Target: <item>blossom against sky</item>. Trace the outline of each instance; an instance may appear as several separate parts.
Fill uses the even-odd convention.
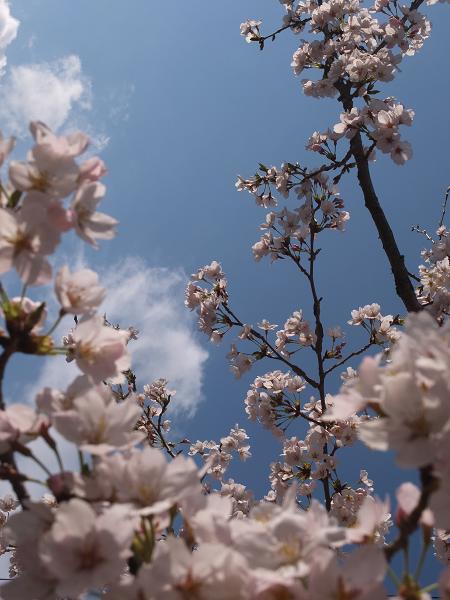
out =
[[[136,0],[131,7],[115,0],[14,0],[10,7],[21,24],[16,39],[6,49],[8,63],[0,86],[2,131],[23,136],[19,123],[30,118],[52,119],[51,125],[63,131],[80,128],[90,133],[108,167],[106,210],[120,221],[118,237],[106,247],[86,254],[86,263],[101,272],[128,263],[131,273],[115,286],[124,299],[114,304],[118,320],[122,301],[127,322],[138,311],[140,294],[146,294],[151,280],[158,291],[149,290],[167,316],[164,336],[153,319],[124,323],[144,330],[136,348],[143,374],[148,361],[150,378],[166,376],[179,391],[174,401],[190,408],[198,404],[195,420],[184,418],[176,427],[191,439],[225,435],[233,423],[247,424],[242,401],[256,372],[234,381],[225,358],[227,343],[216,348],[194,334],[190,314],[184,311],[181,278],[214,259],[220,260],[228,278],[232,301],[243,320],[283,323],[287,315],[305,306],[305,290],[287,265],[255,264],[251,253],[264,213],[246,196],[235,193],[234,183],[238,174],[251,175],[260,161],[268,165],[297,160],[313,166],[316,158],[303,148],[310,135],[339,121],[334,101],[318,101],[305,97],[289,65],[296,46],[293,36],[281,37],[262,52],[247,45],[239,35],[239,24],[247,18],[262,18],[269,27],[279,25],[283,9],[276,0],[244,0],[237,2],[154,3]],[[445,117],[450,92],[446,40],[450,18],[444,5],[429,10],[435,31],[415,59],[404,61],[401,74],[386,89],[416,111],[414,125],[407,133],[415,156],[402,168],[381,156],[373,174],[381,200],[390,217],[412,271],[419,262],[424,240],[409,231],[412,224],[435,228],[448,178],[449,157],[446,142],[450,127]],[[343,182],[342,193],[352,217],[344,234],[327,236],[317,272],[327,325],[346,328],[352,308],[379,301],[384,314],[399,310],[386,262],[352,174]],[[278,446],[267,433],[248,427],[254,444],[267,463],[278,455]],[[264,480],[264,473],[254,474],[251,459],[238,469],[251,484]],[[127,286],[144,273],[148,287]],[[380,494],[390,483],[373,473]],[[77,257],[76,243],[66,251]],[[168,335],[181,329],[182,336]]]
[[[280,15],[278,3],[243,2],[236,6],[153,6],[143,1],[125,9],[118,3],[16,2],[18,22],[9,16],[5,2],[0,46],[8,58],[0,57],[4,67],[2,113],[4,132],[17,134],[20,146],[26,133],[20,122],[40,118],[61,132],[86,129],[109,167],[107,211],[115,216],[97,215],[104,227],[101,235],[82,207],[97,203],[104,191],[102,184],[89,184],[77,191],[70,209],[78,235],[95,247],[99,237],[111,238],[118,219],[122,236],[106,250],[87,249],[83,262],[100,270],[102,284],[110,288],[109,302],[103,307],[109,318],[142,330],[138,341],[130,346],[140,385],[162,375],[176,388],[174,434],[191,438],[220,437],[222,445],[250,460],[229,473],[252,486],[259,497],[268,489],[266,465],[280,454],[277,442],[249,427],[250,437],[234,423],[245,420],[242,400],[252,378],[261,371],[245,373],[248,362],[233,351],[235,373],[244,375],[240,381],[232,380],[224,359],[226,344],[217,350],[195,334],[192,315],[183,310],[181,281],[199,266],[218,258],[229,281],[232,306],[246,324],[240,337],[248,336],[252,323],[286,322],[276,334],[282,350],[290,335],[303,334],[302,367],[307,367],[315,332],[304,326],[312,312],[303,289],[286,265],[279,268],[253,262],[250,247],[257,238],[258,209],[233,191],[236,174],[250,175],[259,161],[272,165],[286,160],[315,162],[303,147],[312,132],[338,122],[333,102],[317,103],[301,95],[299,82],[288,68],[296,43],[288,36],[262,53],[241,43],[237,24],[249,16],[261,17],[277,27]],[[415,271],[423,240],[409,231],[413,223],[434,229],[447,182],[446,121],[435,117],[446,112],[448,94],[445,57],[439,50],[447,28],[436,6],[437,33],[411,66],[406,60],[403,73],[388,90],[417,113],[410,139],[415,156],[403,169],[379,159],[374,172],[379,195],[390,216],[411,270]],[[401,310],[393,295],[391,277],[352,177],[343,183],[342,193],[352,217],[344,232],[325,236],[317,264],[325,325],[341,336],[361,313],[371,319]],[[123,402],[110,411],[111,393],[104,396],[98,390],[88,397],[74,396],[78,415],[49,406],[58,433],[96,455],[138,442],[120,435],[120,424],[135,422],[138,408]],[[82,372],[115,380],[130,363],[125,339],[135,334],[102,329],[102,316],[83,319],[71,337],[71,353]],[[8,381],[8,397],[25,401],[23,387],[50,383],[55,374],[64,390],[71,370],[62,362],[29,368],[26,359],[17,361]],[[405,414],[396,408],[386,412],[378,445],[395,449],[402,464],[421,466],[430,447],[414,446],[414,461],[406,464],[402,452],[409,430],[398,436],[398,416]],[[398,475],[361,450],[339,473],[354,480],[361,467],[367,467],[380,496]],[[300,391],[304,381],[273,373],[261,379]],[[27,189],[27,165],[14,164],[10,175],[17,189]],[[448,411],[439,406],[433,421],[433,435],[444,440],[441,422],[448,423]],[[63,247],[72,270],[79,261],[79,244],[73,239]],[[371,513],[388,520],[388,501],[367,502]],[[391,150],[393,161],[401,163],[412,156],[409,144]],[[51,567],[59,554],[59,544],[50,538],[44,558]],[[318,459],[325,439],[313,431],[308,441]],[[81,181],[75,168],[76,177],[63,178],[64,195],[73,191]],[[90,428],[91,414],[110,419],[103,431]],[[28,406],[22,406],[20,415],[12,413],[18,430],[27,418]],[[319,479],[336,464],[332,457],[314,473]],[[412,406],[420,413],[425,402],[417,389]],[[390,106],[411,121],[412,113],[391,101]],[[358,526],[353,530],[354,542],[369,532]],[[285,456],[299,450],[291,440],[285,444]],[[376,117],[382,126],[390,113],[383,109]],[[60,588],[60,594],[78,594],[79,588]],[[21,279],[32,277],[14,262]],[[381,444],[393,429],[394,444]],[[45,127],[34,124],[32,133],[42,135]],[[378,401],[387,408],[390,399],[388,392]],[[211,269],[223,277],[221,267],[213,261]],[[191,447],[191,455],[203,446],[201,441]],[[93,515],[85,521],[97,530]],[[339,119],[346,130],[350,116]],[[50,266],[46,261],[42,273],[49,275]],[[411,387],[401,388],[405,399]],[[14,237],[3,236],[12,247]],[[58,518],[53,529],[58,539]]]

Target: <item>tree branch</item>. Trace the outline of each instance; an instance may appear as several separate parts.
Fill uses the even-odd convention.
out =
[[[391,227],[381,206],[373,186],[367,158],[365,154],[360,133],[358,132],[353,138],[351,142],[351,147],[357,166],[357,174],[359,183],[364,195],[365,205],[369,212],[375,225],[385,253],[388,259],[394,279],[397,294],[402,301],[405,307],[408,312],[419,312],[422,308],[416,296],[414,288],[409,277],[408,271],[405,265],[404,256],[400,253]]]
[[[253,337],[258,339],[266,346],[270,349],[276,359],[281,361],[287,365],[292,371],[304,379],[312,388],[318,388],[318,383],[310,377],[307,374],[303,369],[292,363],[276,350],[276,348],[260,333],[252,328],[251,333]],[[242,327],[245,325],[233,312],[226,304],[222,304],[222,308],[235,320],[236,324]]]
[[[0,478],[9,481],[22,507],[25,508],[24,503],[29,497],[28,493],[23,483],[24,479],[18,470],[14,454],[11,450],[0,455]],[[3,396],[3,382],[6,366],[10,358],[15,351],[15,345],[10,339],[0,357],[0,410],[5,410],[5,404]]]
[[[357,356],[363,353],[370,348],[373,344],[373,342],[370,342],[360,349],[351,353],[345,357],[343,358],[337,363],[325,371],[325,375],[327,375],[336,369],[344,364],[349,360],[352,358]]]
[[[24,483],[27,478],[19,472],[13,451],[8,451],[0,456],[0,479],[9,481],[15,494],[21,505],[25,510],[25,501],[29,499],[29,495]]]
[[[385,253],[388,259],[394,279],[397,294],[408,312],[418,312],[423,309],[417,298],[404,261],[404,257],[400,252],[391,227],[381,206],[374,188],[369,167],[368,158],[364,150],[361,133],[357,132],[351,140],[350,147],[356,163],[358,181],[364,196],[365,205],[369,212],[375,225]],[[349,87],[341,80],[334,85],[340,93],[340,100],[345,111],[350,111],[353,106],[353,102]]]

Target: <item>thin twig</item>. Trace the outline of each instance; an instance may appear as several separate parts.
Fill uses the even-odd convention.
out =
[[[350,359],[363,353],[370,348],[373,344],[373,342],[369,342],[369,343],[359,350],[351,353],[335,364],[327,370],[325,371],[325,375],[327,375],[339,367],[346,363]]]
[[[261,334],[255,330],[251,328],[251,334],[262,341],[264,345],[268,347],[274,354],[278,360],[280,360],[286,364],[290,369],[298,375],[302,377],[311,387],[318,388],[318,383],[306,374],[304,370],[292,363],[280,354],[266,338]],[[239,319],[227,305],[222,305],[223,309],[235,320],[237,325],[243,327],[244,323]]]

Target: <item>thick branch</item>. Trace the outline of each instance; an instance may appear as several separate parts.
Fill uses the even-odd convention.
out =
[[[376,228],[384,250],[389,262],[394,279],[397,294],[402,301],[408,312],[419,312],[422,308],[418,301],[404,261],[404,257],[399,250],[391,227],[380,204],[373,185],[369,167],[368,157],[364,149],[360,131],[351,140],[350,148],[356,163],[358,180],[363,193],[366,207],[369,211]],[[349,86],[341,81],[334,85],[340,93],[340,100],[345,110],[349,111],[354,107]]]
[[[368,159],[364,151],[360,133],[357,133],[352,140],[351,145],[352,150],[357,166],[358,181],[363,192],[366,207],[369,211],[376,227],[384,250],[388,259],[394,279],[397,294],[402,301],[408,312],[417,312],[421,310],[421,306],[418,301],[404,261],[404,256],[400,253],[391,227],[379,202],[378,198],[374,189],[368,163]]]
[[[5,410],[5,404],[3,394],[3,383],[6,366],[10,358],[14,352],[14,347],[10,341],[0,356],[0,410]]]
[[[18,470],[14,454],[11,450],[8,452],[0,455],[0,479],[9,481],[15,494],[20,503],[22,508],[26,508],[25,501],[29,499],[29,495],[24,483],[26,479]]]

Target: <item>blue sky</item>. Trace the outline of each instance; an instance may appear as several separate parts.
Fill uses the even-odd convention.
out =
[[[18,37],[7,49],[8,65],[3,80],[3,99],[16,90],[23,103],[17,108],[11,100],[0,112],[2,131],[23,134],[17,124],[21,114],[35,118],[38,109],[64,129],[83,128],[92,133],[108,166],[108,195],[103,208],[120,220],[119,236],[96,253],[87,250],[82,256],[74,241],[64,247],[65,256],[84,261],[112,277],[122,259],[134,264],[135,295],[129,300],[126,278],[114,282],[113,310],[131,320],[139,309],[139,295],[147,308],[145,339],[139,355],[140,373],[165,376],[181,370],[180,386],[192,397],[184,401],[192,407],[203,396],[194,418],[178,417],[177,428],[191,439],[220,438],[237,422],[247,427],[242,400],[253,377],[274,367],[260,363],[255,371],[237,382],[229,372],[225,357],[231,338],[218,348],[195,333],[190,315],[182,308],[182,279],[214,258],[221,261],[230,283],[232,306],[245,322],[255,323],[264,318],[281,325],[292,311],[302,308],[310,315],[310,303],[303,283],[288,264],[253,263],[250,247],[259,236],[258,226],[265,216],[248,195],[238,194],[233,187],[237,174],[252,175],[259,161],[276,165],[289,160],[315,165],[318,159],[303,148],[310,134],[338,122],[338,103],[304,97],[289,65],[298,40],[289,32],[261,52],[239,37],[239,23],[248,18],[262,18],[268,30],[278,28],[283,7],[275,0],[165,2],[100,0],[13,0],[12,12],[21,22]],[[381,88],[384,96],[392,95],[417,112],[413,127],[403,132],[414,148],[414,159],[401,168],[382,156],[373,168],[375,185],[411,271],[418,265],[424,240],[409,228],[418,223],[433,230],[438,220],[444,191],[450,183],[450,158],[447,145],[450,130],[448,111],[450,90],[448,34],[450,15],[445,5],[425,9],[433,24],[433,33],[418,56],[404,61],[396,81]],[[385,314],[402,310],[395,296],[387,264],[353,175],[345,179],[340,190],[352,217],[345,233],[324,234],[318,272],[326,325],[345,325],[352,308],[377,301]],[[278,446],[267,433],[249,424],[254,454],[261,458],[233,468],[232,474],[253,486],[259,496],[267,491],[267,464],[278,457]],[[385,457],[361,451],[346,467],[347,478],[357,478],[360,467],[368,468],[382,497],[400,474],[386,471]],[[38,98],[26,103],[23,65],[49,84]],[[21,377],[10,379],[11,394],[18,393]],[[363,338],[346,326],[350,341]],[[181,337],[170,337],[166,330],[172,325]],[[191,384],[202,376],[202,386]],[[59,89],[52,76],[63,82]]]

